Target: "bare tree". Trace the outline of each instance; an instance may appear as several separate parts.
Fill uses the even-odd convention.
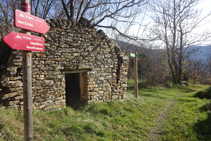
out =
[[[185,51],[192,45],[201,43],[207,40],[211,35],[207,32],[194,32],[200,25],[210,14],[208,14],[205,16],[201,16],[201,11],[194,8],[199,4],[200,0],[154,0],[150,7],[151,7],[153,15],[152,18],[155,24],[153,30],[152,29],[153,34],[151,34],[151,38],[158,40],[165,46],[168,60],[168,64],[170,69],[174,84],[181,84],[181,79],[183,67],[184,55]]]
[[[63,15],[64,17],[64,11],[61,4],[59,0],[31,0],[32,15],[34,15],[44,19],[55,18],[61,18]],[[14,26],[14,12],[16,9],[20,9],[21,1],[22,0],[2,0],[0,3],[0,37],[4,36],[10,32],[16,30],[16,29]]]
[[[129,36],[124,29],[124,32],[120,26],[127,25],[126,31],[129,31],[129,27],[132,25],[137,24],[135,21],[136,17],[141,14],[144,7],[148,2],[145,0],[115,0],[117,1],[111,0],[31,0],[32,15],[34,15],[44,19],[57,18],[65,18],[75,20],[76,22],[85,21],[87,22],[89,26],[102,28],[111,29],[121,35],[126,37],[130,39],[138,39],[140,38]],[[16,0],[4,0],[0,4],[0,17],[2,25],[3,30],[3,26],[7,25],[12,22],[13,16],[13,12],[15,9],[19,9],[20,5],[20,0],[14,1]]]
[[[11,31],[12,31],[13,24],[14,14],[13,14],[15,9],[18,9],[20,6],[20,0],[2,0],[0,3],[0,36],[4,36],[10,32]]]
[[[57,13],[56,12],[61,13],[59,12],[58,12],[57,3],[58,3],[57,0],[31,0],[32,6],[32,12],[31,14],[39,17],[43,19],[54,18],[55,18],[56,15],[53,13]],[[56,7],[57,9],[54,8]]]
[[[89,24],[90,22],[90,26],[103,28],[107,28],[111,29],[115,31],[121,35],[132,39],[132,37],[124,33],[120,30],[120,28],[119,24],[123,23],[127,23],[129,24],[134,23],[135,18],[139,15],[140,15],[142,10],[142,6],[146,4],[148,2],[145,0],[97,0],[60,0],[63,6],[66,16],[67,19],[73,19],[77,22],[81,22],[80,21],[85,19]],[[133,39],[135,38],[137,37],[133,37]]]

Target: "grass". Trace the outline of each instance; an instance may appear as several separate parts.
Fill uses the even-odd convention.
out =
[[[196,92],[192,92],[184,94],[180,97],[169,113],[169,115],[165,123],[164,130],[164,132],[162,136],[162,140],[167,140],[165,141],[174,140],[188,140],[195,141],[202,140],[206,141],[211,140],[211,108],[210,99],[209,99],[211,94],[210,91],[210,87],[206,87],[201,90]]]
[[[34,132],[34,140],[51,141],[77,140],[90,141],[102,141],[125,140],[135,141],[136,140],[149,140],[148,136],[155,124],[156,120],[161,114],[166,107],[172,100],[176,100],[166,119],[164,126],[162,127],[163,131],[161,138],[163,140],[203,140],[210,139],[210,130],[211,126],[208,124],[210,119],[208,100],[207,98],[198,98],[196,95],[202,91],[204,95],[209,95],[204,93],[206,93],[208,88],[201,85],[193,85],[189,87],[172,86],[172,88],[160,87],[139,87],[139,98],[134,98],[133,80],[128,80],[128,90],[127,99],[123,101],[112,101],[107,104],[98,103],[91,106],[81,106],[77,111],[69,107],[60,110],[47,112],[39,111],[34,111],[33,114],[34,124],[33,128]],[[0,109],[0,140],[23,140],[24,135],[23,126],[23,112],[21,111],[9,109]],[[202,89],[201,91],[197,90]]]

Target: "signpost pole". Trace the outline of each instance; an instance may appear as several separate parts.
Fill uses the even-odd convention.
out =
[[[24,112],[24,140],[27,141],[33,141],[33,123],[32,106],[32,82],[31,65],[31,52],[29,51],[22,51],[22,60],[23,78],[23,94]],[[26,13],[30,14],[30,0],[21,0],[21,7],[22,11],[26,12]],[[30,35],[31,33],[29,31],[22,29],[22,33],[23,33]],[[25,6],[25,10],[24,8]]]
[[[138,58],[147,58],[147,55],[143,54],[139,54],[138,56],[137,51],[135,54],[131,53],[130,54],[131,57],[134,57],[134,75],[135,87],[134,85],[135,93],[135,97],[138,98],[138,65],[137,61],[138,63]]]
[[[137,56],[137,52],[135,53],[134,62],[134,72],[135,86],[135,97],[138,98],[138,72],[137,59],[138,59]]]

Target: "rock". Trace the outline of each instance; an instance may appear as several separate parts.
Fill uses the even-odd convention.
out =
[[[112,100],[117,100],[118,99],[118,95],[112,95]]]
[[[14,92],[12,93],[4,94],[2,98],[0,99],[4,100],[7,99],[11,97],[14,97],[21,94],[18,92]]]

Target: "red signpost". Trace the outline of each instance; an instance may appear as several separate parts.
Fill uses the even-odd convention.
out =
[[[21,50],[35,51],[44,52],[45,42],[44,38],[36,36],[29,35],[15,32],[12,32],[8,34],[3,38],[3,41],[7,43],[12,49]]]
[[[44,34],[49,30],[49,26],[47,25],[46,21],[42,19],[31,15],[26,13],[19,10],[15,10],[15,17],[14,15],[15,26],[21,28]]]
[[[24,140],[27,141],[33,141],[33,129],[32,98],[32,87],[31,60],[31,52],[29,51],[36,51],[43,52],[44,50],[45,42],[44,38],[31,35],[30,31],[32,31],[44,34],[49,30],[49,27],[45,21],[45,20],[39,18],[34,16],[30,15],[31,8],[30,4],[30,0],[21,0],[21,10],[23,11],[17,10],[15,10],[15,14],[14,19],[16,28],[17,27],[22,28],[21,33],[12,32],[5,36],[3,39],[12,49],[23,50],[22,53],[22,58],[23,80],[23,91],[24,113]]]
[[[21,11],[31,12],[29,11],[31,11],[31,7],[30,4],[25,3],[21,3]]]

